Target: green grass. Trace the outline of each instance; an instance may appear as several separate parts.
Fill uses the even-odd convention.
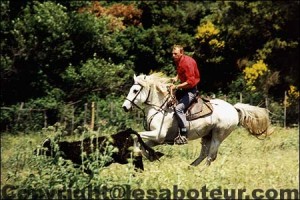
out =
[[[141,189],[145,190],[152,189],[172,189],[174,185],[186,191],[193,189],[200,191],[204,186],[210,191],[214,189],[246,189],[248,195],[255,189],[261,189],[265,191],[269,189],[299,189],[299,129],[286,129],[275,127],[274,133],[264,140],[260,140],[250,135],[242,128],[236,130],[221,144],[217,159],[207,168],[204,160],[198,167],[192,167],[189,165],[199,155],[201,146],[201,140],[190,141],[188,145],[178,146],[162,145],[154,148],[166,154],[161,158],[159,162],[150,162],[144,159],[145,171],[141,173],[134,171],[132,164],[123,165],[115,164],[98,170],[98,174],[90,180],[87,176],[78,169],[74,169],[71,164],[62,165],[60,160],[55,164],[51,163],[51,159],[42,157],[36,157],[32,155],[33,149],[43,141],[49,133],[37,133],[13,135],[5,134],[1,135],[1,187],[8,184],[21,185],[23,186],[27,184],[31,187],[47,187],[57,188],[62,187],[63,183],[73,184],[73,186],[84,187],[84,184],[104,184],[110,186],[126,184],[130,185],[131,189]],[[77,136],[76,140],[82,136]]]

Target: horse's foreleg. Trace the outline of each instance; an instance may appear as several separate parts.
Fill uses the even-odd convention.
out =
[[[149,147],[153,147],[160,144],[161,143],[155,142],[157,141],[148,140],[144,142],[146,143],[145,144],[149,146]]]
[[[158,131],[154,130],[153,131],[149,131],[139,132],[140,135],[142,139],[146,139],[145,144],[151,147],[155,146],[163,142],[163,138],[159,138]],[[149,152],[140,145],[136,145],[138,144],[136,141],[134,146],[139,146],[137,147],[141,150],[142,154],[143,155],[149,159]]]
[[[202,144],[201,151],[199,156],[196,160],[191,163],[192,166],[196,166],[200,164],[208,155],[211,143],[211,132],[210,134],[203,137],[201,143]]]
[[[163,133],[159,133],[159,131],[157,130],[152,130],[154,131],[149,131],[139,132],[140,136],[144,139],[152,141],[157,144],[158,143],[163,143],[164,141],[165,135],[167,134]]]
[[[148,151],[139,143],[138,138],[137,136],[133,136],[133,150],[134,156],[138,156],[137,157],[142,155],[149,159],[150,161],[150,156]],[[145,142],[146,145],[150,147],[157,145],[157,142],[156,145],[153,141],[149,140]]]

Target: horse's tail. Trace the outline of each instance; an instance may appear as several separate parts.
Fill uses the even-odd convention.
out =
[[[238,103],[233,106],[235,107],[239,114],[239,122],[243,127],[247,129],[250,134],[253,135],[257,137],[263,135],[267,136],[271,134],[273,132],[270,126],[271,125],[269,117],[269,112],[267,109],[255,106],[253,106],[248,104]]]

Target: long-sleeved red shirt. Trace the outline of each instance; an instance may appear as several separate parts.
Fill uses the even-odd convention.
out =
[[[191,57],[186,55],[183,55],[178,63],[176,63],[177,69],[178,78],[180,79],[181,83],[186,82],[189,84],[189,88],[192,88],[196,86],[200,81],[200,73],[198,69],[196,61]]]

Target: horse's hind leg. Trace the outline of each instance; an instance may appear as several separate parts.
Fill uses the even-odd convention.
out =
[[[191,163],[192,166],[196,166],[200,164],[208,155],[211,143],[211,137],[212,139],[211,133],[207,135],[202,138],[201,145],[202,143],[201,151],[199,156],[196,160]]]
[[[207,159],[206,165],[208,166],[210,165],[212,161],[214,161],[217,157],[218,150],[221,143],[232,131],[232,130],[223,131],[217,130],[219,131],[213,131],[212,136],[211,142],[208,154]]]

